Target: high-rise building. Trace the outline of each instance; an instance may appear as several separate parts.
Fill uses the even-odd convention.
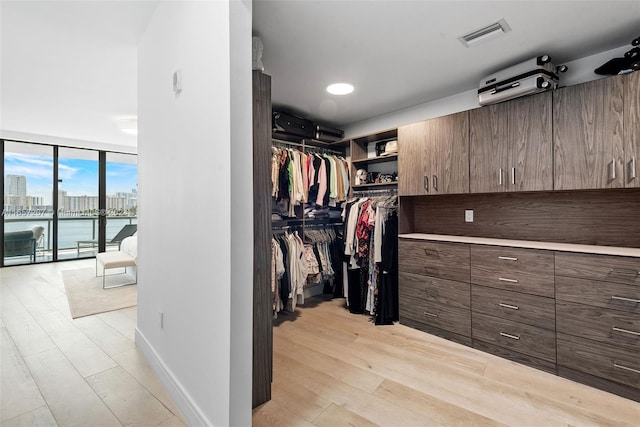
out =
[[[14,175],[10,174],[5,176],[5,194],[12,196],[23,196],[23,197],[27,195],[27,188],[26,177],[21,175]]]

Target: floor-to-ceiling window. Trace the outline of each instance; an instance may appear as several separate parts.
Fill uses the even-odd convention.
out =
[[[2,165],[4,202],[2,216],[2,266],[92,257],[99,251],[101,246],[107,250],[118,249],[122,237],[136,232],[137,216],[137,155],[21,142],[0,140],[0,151],[3,155]]]

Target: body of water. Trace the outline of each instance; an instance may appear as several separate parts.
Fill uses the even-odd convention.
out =
[[[89,218],[81,219],[76,218],[72,219],[60,219],[58,231],[58,245],[60,249],[76,248],[78,240],[97,240],[98,227],[97,218]],[[9,218],[5,218],[5,232],[30,230],[36,226],[41,226],[45,228],[44,235],[44,247],[49,249],[53,247],[53,242],[48,241],[52,236],[53,219],[49,218],[37,217],[39,218],[21,218],[17,220]],[[132,223],[137,223],[137,218],[115,218],[107,218],[107,224],[106,235],[107,241],[114,237],[125,225]]]

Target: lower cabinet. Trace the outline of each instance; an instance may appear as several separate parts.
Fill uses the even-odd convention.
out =
[[[635,400],[640,402],[640,258],[587,254],[472,244],[411,240],[401,238],[399,244],[399,283],[400,323],[454,341]]]

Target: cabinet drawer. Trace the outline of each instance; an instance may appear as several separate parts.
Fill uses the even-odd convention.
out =
[[[404,296],[426,302],[445,304],[450,306],[468,310],[470,309],[470,284],[409,273],[400,272],[399,275],[399,293]]]
[[[472,285],[471,293],[472,297],[472,307],[474,314],[476,312],[489,315],[551,330],[555,330],[555,303],[554,299],[550,298],[491,288],[476,285]]]
[[[556,259],[555,274],[558,276],[564,276],[619,283],[624,284],[640,286],[640,258],[602,255],[567,253],[556,252]]]
[[[640,359],[637,352],[569,335],[558,333],[558,364],[563,366],[634,387],[640,388]]]
[[[509,320],[473,312],[473,339],[481,340],[489,343],[552,362],[556,361],[555,332]]]
[[[640,314],[640,286],[630,285],[599,281],[564,277],[556,277],[556,299],[623,311],[630,313],[635,313]]]
[[[557,331],[568,334],[590,339],[608,344],[621,346],[636,351],[640,361],[640,314],[629,314],[619,311],[567,302],[557,301]]]
[[[554,297],[554,253],[549,251],[504,247],[473,245],[470,250],[471,256],[471,282],[480,285],[549,297]]]
[[[399,294],[399,304],[400,322],[402,323],[404,318],[412,321],[446,330],[467,337],[471,337],[471,314],[470,310],[453,307],[449,305],[436,303]]]
[[[448,243],[407,240],[399,239],[398,257],[399,271],[425,275],[464,282],[469,282],[469,248],[467,245],[458,243]]]

